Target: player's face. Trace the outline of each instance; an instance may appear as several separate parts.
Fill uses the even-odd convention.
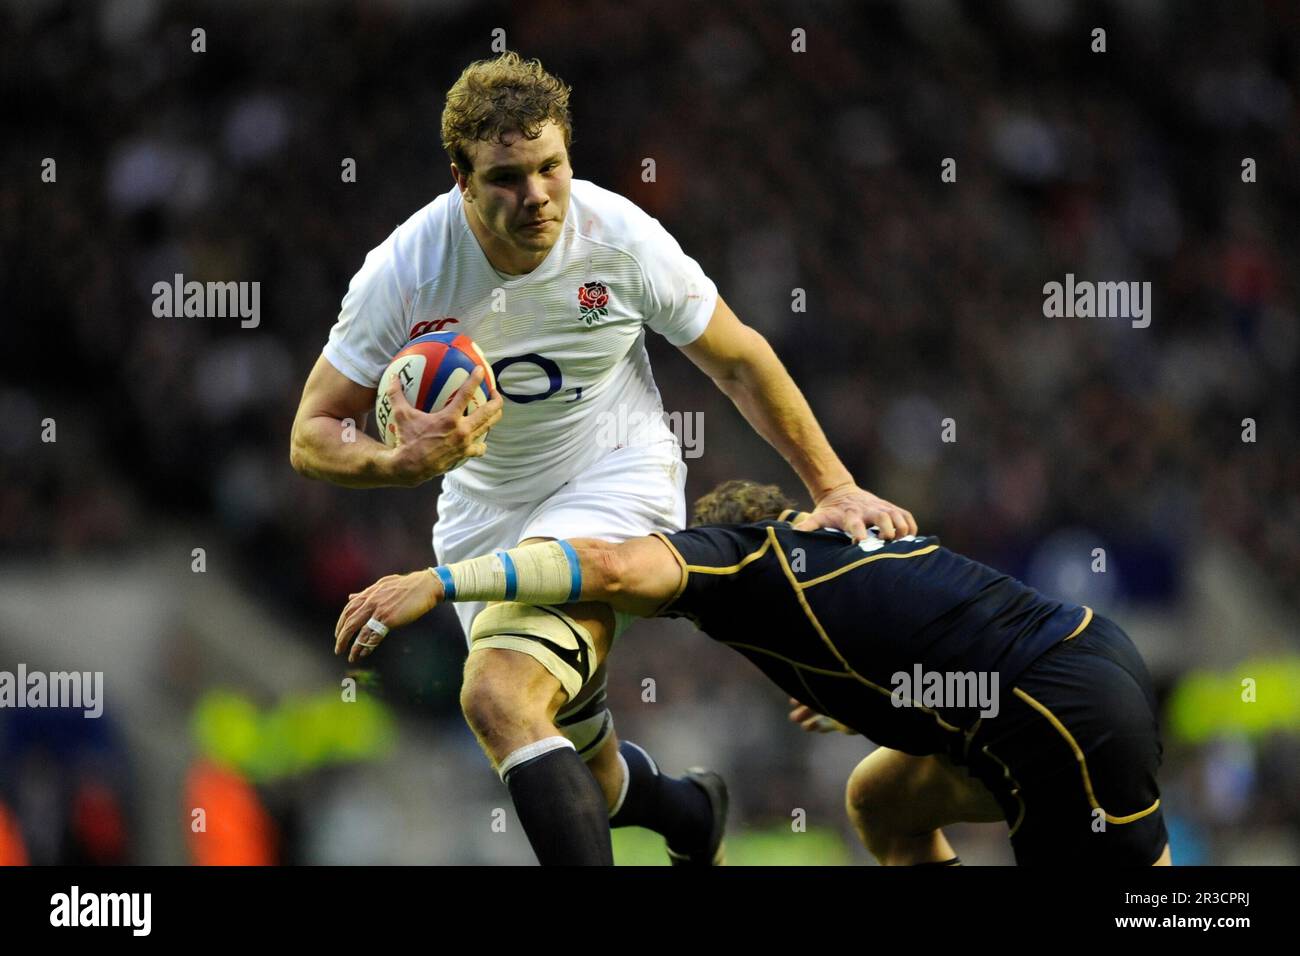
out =
[[[497,254],[526,266],[530,260],[540,261],[559,238],[563,221],[568,209],[572,172],[561,128],[552,122],[545,125],[537,139],[528,139],[519,134],[507,135],[505,143],[477,142],[466,148],[474,167],[470,176],[456,173],[470,214],[477,218],[489,257],[495,259]]]

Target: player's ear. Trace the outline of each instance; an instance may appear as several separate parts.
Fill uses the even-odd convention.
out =
[[[454,182],[460,190],[463,197],[472,202],[472,198],[468,194],[470,177],[459,169],[456,163],[452,162],[450,165],[450,169]]]

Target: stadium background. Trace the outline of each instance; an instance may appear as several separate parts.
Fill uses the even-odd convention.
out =
[[[437,482],[417,490],[350,491],[301,479],[288,465],[288,425],[351,274],[394,226],[451,184],[436,132],[444,91],[469,60],[490,55],[493,29],[574,86],[574,173],[629,196],[666,224],[739,314],[771,339],[860,484],[907,507],[949,546],[1118,618],[1144,651],[1159,686],[1167,756],[1162,781],[1176,862],[1293,863],[1300,861],[1300,457],[1297,430],[1300,14],[1292,3],[836,3],[306,3],[8,2],[0,4],[0,65],[6,110],[0,201],[4,330],[0,458],[0,668],[104,670],[105,715],[0,709],[0,855],[32,862],[530,862],[509,802],[455,709],[462,641],[446,608],[384,646],[353,704],[339,701],[343,670],[328,649],[344,594],[383,574],[427,565]],[[610,688],[621,733],[648,746],[671,772],[703,761],[730,779],[736,862],[864,862],[842,815],[842,782],[868,746],[859,738],[806,736],[785,721],[784,699],[745,664],[678,621],[639,623],[614,654]],[[685,359],[652,334],[649,345],[667,410],[703,413],[703,457],[688,460],[692,498],[726,477],[748,476],[799,489],[792,473]],[[1065,277],[1152,282],[1153,323],[1043,317],[1042,285]],[[177,273],[188,279],[261,282],[261,321],[153,317],[151,285]],[[1004,827],[955,827],[952,840],[967,862],[1009,862]],[[620,860],[658,860],[651,840],[619,833]],[[942,158],[957,159],[958,182],[940,182]],[[1107,52],[1090,52],[1092,28],[1106,29]],[[57,160],[57,182],[41,182],[42,158]],[[356,183],[341,182],[342,158],[356,158]],[[806,30],[807,53],[791,52],[792,29]],[[1259,181],[1242,182],[1242,158],[1255,159]],[[192,28],[206,30],[206,53],[191,52]],[[791,312],[792,289],[806,290],[807,312]],[[1106,549],[1107,572],[1090,571],[1096,547]],[[956,421],[956,442],[939,440],[944,418]],[[55,419],[57,442],[41,441],[44,419]]]

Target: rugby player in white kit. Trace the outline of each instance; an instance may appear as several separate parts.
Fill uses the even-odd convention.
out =
[[[677,346],[729,396],[752,425],[794,467],[818,507],[800,528],[839,527],[861,540],[873,524],[888,538],[917,531],[911,514],[859,488],[828,444],[802,395],[762,336],[742,324],[718,296],[715,286],[658,222],[627,199],[571,175],[569,88],[533,61],[510,54],[469,65],[449,92],[441,130],[456,185],[403,223],[369,255],[349,287],[337,322],[307,382],[294,425],[291,459],[300,474],[354,487],[415,486],[444,474],[432,540],[438,563],[447,564],[530,540],[593,537],[615,541],[684,527],[686,469],[664,415],[643,342],[647,327]],[[644,749],[617,739],[605,702],[604,657],[630,619],[592,601],[539,608],[508,600],[490,605],[458,604],[455,608],[470,643],[461,695],[464,716],[508,788],[531,844],[543,864],[611,864],[609,826],[638,825],[663,833],[675,863],[717,863],[726,809],[726,790],[717,774],[693,770],[680,780],[661,773]],[[462,417],[475,374],[446,410],[420,413],[392,388],[399,444],[391,449],[364,434],[343,443],[342,419],[361,420],[373,405],[380,376],[407,341],[430,330],[471,335],[493,366],[500,397]]]

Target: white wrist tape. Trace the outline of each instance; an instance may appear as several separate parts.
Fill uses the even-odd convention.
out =
[[[569,542],[561,540],[532,544],[429,569],[443,582],[446,600],[455,601],[516,601],[528,604],[566,604],[578,600],[581,590],[581,570],[577,554]]]

